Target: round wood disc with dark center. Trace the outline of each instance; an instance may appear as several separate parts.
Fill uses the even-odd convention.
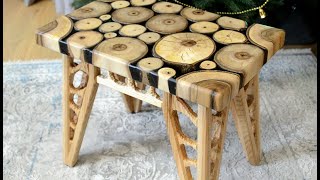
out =
[[[133,6],[147,6],[152,4],[156,2],[156,0],[131,0],[132,7]]]
[[[217,20],[217,24],[218,24],[225,29],[237,30],[238,31],[243,30],[247,28],[247,23],[245,21],[238,19],[230,17],[224,16],[222,17],[221,17]]]
[[[117,33],[112,32],[108,32],[104,34],[104,37],[107,39],[113,38],[117,36]]]
[[[112,7],[109,4],[97,1],[94,1],[78,9],[67,15],[73,19],[78,20],[88,18],[98,17],[111,11]]]
[[[206,60],[202,62],[201,63],[199,66],[201,69],[210,70],[216,68],[216,63],[212,61]]]
[[[75,23],[74,28],[79,31],[88,30],[90,30],[98,28],[102,23],[103,22],[99,19],[95,18],[88,18],[80,20]]]
[[[213,33],[219,29],[219,25],[216,24],[216,23],[205,21],[200,21],[202,22],[197,22],[192,24],[191,26],[190,24],[190,30],[191,32],[195,32],[205,34]]]
[[[169,35],[161,39],[154,47],[154,54],[164,59],[166,62],[174,64],[179,64],[192,65],[211,56],[214,52],[216,47],[212,39],[211,39],[205,35],[200,34],[196,33],[179,33],[175,34]]]
[[[155,13],[151,10],[143,7],[127,7],[125,8],[119,9],[114,11],[112,14],[112,20],[120,23],[127,24],[131,24],[140,23],[146,21],[151,18],[154,14]]]
[[[111,19],[111,15],[109,14],[104,14],[106,15],[101,15],[99,18],[103,21],[109,21],[107,20]]]
[[[115,22],[108,22],[103,24],[99,27],[99,31],[103,33],[109,32],[113,32],[118,30],[123,26],[119,23]]]
[[[152,44],[159,40],[161,38],[160,34],[153,32],[148,32],[141,34],[138,38],[143,41],[147,44]]]
[[[247,40],[246,36],[243,34],[239,32],[231,30],[220,30],[213,34],[213,38],[216,42],[227,45],[229,44],[238,43],[245,43]]]
[[[159,2],[157,3],[152,6],[152,10],[158,13],[179,13],[182,9],[184,7],[178,4],[167,2]]]
[[[162,14],[155,16],[148,20],[146,24],[146,27],[151,31],[153,31],[162,34],[170,34],[180,32],[186,29],[188,25],[188,23],[187,19],[179,15],[171,14]]]
[[[204,21],[213,21],[220,17],[220,15],[213,13],[197,9],[186,7],[181,11],[181,15],[185,17],[189,20],[193,22]]]
[[[147,29],[143,26],[138,24],[129,24],[124,26],[119,30],[119,34],[123,36],[134,37],[138,36],[145,32],[146,30]]]
[[[115,9],[119,9],[124,8],[130,6],[130,3],[127,1],[119,0],[121,1],[116,1],[111,3],[112,8]]]

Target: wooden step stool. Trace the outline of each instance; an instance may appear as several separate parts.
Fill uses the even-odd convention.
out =
[[[61,16],[54,21],[37,30],[37,44],[64,54],[63,109],[64,163],[72,167],[76,164],[85,131],[99,83],[105,85],[122,93],[124,102],[129,112],[140,112],[141,100],[162,108],[174,157],[180,179],[193,179],[189,166],[195,166],[197,170],[196,174],[197,179],[218,179],[229,109],[231,108],[240,140],[248,160],[253,165],[258,165],[261,157],[259,117],[259,72],[263,65],[283,46],[285,34],[283,30],[259,24],[254,24],[248,27],[245,21],[200,10],[189,8],[184,8],[180,5],[168,2],[157,2],[153,0],[140,0],[124,1],[100,0],[88,4],[65,16]],[[185,135],[181,129],[177,112],[180,112],[188,117],[198,129],[196,140]],[[188,159],[185,146],[190,146],[197,151],[197,159]],[[80,85],[74,85],[74,75],[79,72],[83,73]],[[186,101],[198,104],[198,109],[195,113]],[[100,69],[108,70],[108,75],[100,75]],[[162,90],[162,97],[157,93]]]

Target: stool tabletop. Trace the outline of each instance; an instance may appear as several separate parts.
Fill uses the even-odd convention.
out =
[[[242,20],[192,8],[182,6],[176,3],[152,0],[133,0],[129,1],[100,0],[89,3],[67,15],[59,17],[54,21],[38,29],[36,33],[37,37],[37,44],[50,49],[91,64],[95,66],[154,87],[182,98],[219,111],[228,105],[230,101],[254,76],[258,74],[263,65],[284,45],[285,32],[280,29],[260,24],[249,25]]]

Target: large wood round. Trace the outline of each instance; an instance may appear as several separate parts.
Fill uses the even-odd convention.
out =
[[[245,43],[247,40],[246,36],[243,34],[239,32],[231,30],[220,30],[213,34],[213,39],[217,42],[226,45],[236,43]]]
[[[218,25],[215,23],[210,22],[206,21],[200,21],[202,22],[197,22],[192,24],[191,26],[190,24],[190,28],[189,28],[191,32],[195,32],[205,34],[213,33],[219,29],[219,25]]]
[[[119,9],[113,12],[112,15],[112,20],[120,23],[127,24],[131,24],[140,23],[146,21],[151,18],[154,14],[155,13],[151,10],[143,7],[127,7],[125,8]]]
[[[222,17],[221,17],[217,20],[217,24],[218,24],[225,29],[238,30],[236,31],[245,30],[247,27],[247,23],[245,21],[238,19],[230,17],[224,16]]]
[[[147,44],[152,44],[159,40],[161,38],[160,34],[153,32],[147,32],[142,34],[137,38],[143,41]]]
[[[95,18],[88,18],[80,20],[75,23],[74,28],[79,31],[88,30],[92,30],[98,28],[102,23],[103,22],[99,19]]]
[[[213,21],[220,17],[220,15],[213,13],[197,9],[186,7],[181,11],[181,15],[185,17],[189,20],[193,22],[204,21]]]
[[[132,7],[133,6],[146,6],[154,4],[156,1],[157,0],[131,0]]]
[[[123,36],[134,37],[138,36],[145,32],[146,30],[146,28],[144,26],[136,24],[129,24],[131,25],[126,25],[124,26],[119,30],[119,34]]]
[[[152,10],[158,13],[179,13],[182,9],[184,7],[178,4],[167,2],[159,2],[157,3],[152,6]]]
[[[182,66],[181,67],[180,71],[185,72],[191,69],[194,69],[194,64],[209,57],[214,53],[216,46],[212,39],[204,35],[196,33],[179,33],[166,36],[156,43],[154,47],[154,54],[159,57],[163,58],[163,60],[170,64],[178,65]]]
[[[119,9],[124,8],[130,6],[130,3],[127,1],[119,0],[121,1],[116,1],[111,3],[112,8],[115,9]]]
[[[78,20],[88,18],[98,17],[111,11],[112,7],[109,4],[97,1],[94,1],[78,9],[67,15],[73,19]]]
[[[123,26],[119,23],[115,22],[108,22],[103,24],[99,27],[99,31],[103,33],[109,32],[113,32],[118,30]]]
[[[188,25],[188,23],[187,19],[179,15],[171,14],[162,14],[155,16],[148,20],[146,24],[146,26],[149,30],[162,34],[171,34],[175,33],[180,32],[186,29]]]

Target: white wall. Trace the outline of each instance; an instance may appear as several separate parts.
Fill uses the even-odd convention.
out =
[[[67,14],[73,11],[73,6],[72,8],[71,3],[74,1],[72,0],[55,0],[55,5],[57,14]]]

